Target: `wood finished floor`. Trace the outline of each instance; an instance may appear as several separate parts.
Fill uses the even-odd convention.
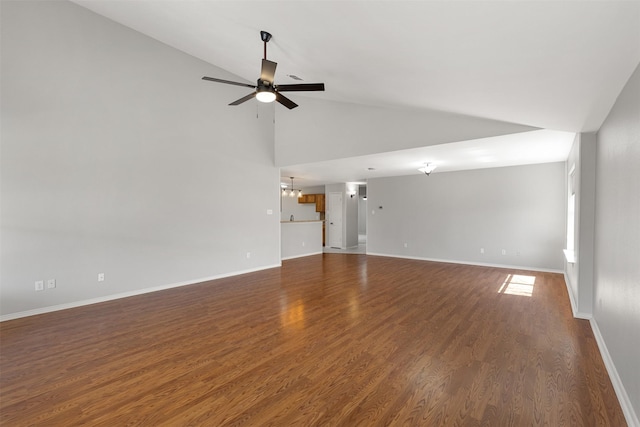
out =
[[[283,267],[84,307],[0,323],[0,423],[4,426],[71,426],[75,425],[116,426],[320,425],[497,426],[622,426],[626,424],[588,322],[572,318],[563,275],[357,255],[326,254],[285,261]]]

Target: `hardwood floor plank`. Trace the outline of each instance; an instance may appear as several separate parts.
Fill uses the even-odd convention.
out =
[[[0,323],[0,424],[15,426],[131,425],[168,426],[213,425],[307,426],[446,425],[485,426],[508,425],[626,425],[588,322],[573,318],[562,275],[556,274],[359,255],[326,254],[285,261],[283,267],[89,306]]]

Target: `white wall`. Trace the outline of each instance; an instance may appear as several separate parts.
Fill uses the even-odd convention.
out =
[[[596,168],[595,258],[594,281],[594,319],[606,347],[605,363],[609,357],[617,372],[609,371],[619,396],[629,424],[639,426],[640,404],[640,205],[640,69],[637,68],[620,95],[597,135]]]
[[[303,107],[281,113],[277,110],[276,143],[276,164],[280,166],[294,165],[405,149],[534,130],[535,128],[485,119],[429,110],[405,110],[375,107],[315,99],[310,95],[299,102]]]
[[[368,180],[368,230],[367,253],[459,262],[523,267],[543,270],[562,271],[565,230],[564,163],[545,164],[466,171],[374,179]],[[484,248],[484,254],[480,254],[480,248]],[[502,249],[508,252],[502,256]]]
[[[273,105],[260,107],[258,119],[255,104],[231,108],[226,105],[238,96],[237,88],[201,81],[203,75],[238,79],[230,74],[68,2],[2,1],[2,50],[1,267],[0,312],[4,318],[31,310],[39,311],[166,286],[279,265],[279,171],[274,165]],[[57,279],[57,288],[35,293],[34,280]],[[106,273],[106,282],[97,283],[97,273]]]
[[[285,222],[281,224],[281,256],[283,260],[288,259],[323,253],[322,240],[322,222],[317,222]]]

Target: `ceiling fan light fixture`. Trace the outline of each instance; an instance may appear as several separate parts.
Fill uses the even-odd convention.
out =
[[[256,99],[261,102],[266,103],[270,103],[276,100],[276,94],[269,90],[265,89],[263,90],[258,90],[256,94]]]

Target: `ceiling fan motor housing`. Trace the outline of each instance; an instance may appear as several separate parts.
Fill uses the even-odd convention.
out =
[[[273,36],[269,33],[265,31],[262,31],[260,32],[262,41],[266,43],[267,42],[269,42],[272,37]]]

